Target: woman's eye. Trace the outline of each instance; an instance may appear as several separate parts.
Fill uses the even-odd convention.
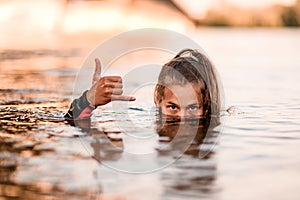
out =
[[[172,110],[176,110],[177,108],[177,106],[173,105],[169,105],[168,108]]]
[[[199,106],[194,105],[190,105],[192,106],[189,106],[189,110],[194,111],[199,109]]]

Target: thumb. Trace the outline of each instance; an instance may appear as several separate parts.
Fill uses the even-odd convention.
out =
[[[95,69],[95,71],[94,71],[92,84],[96,83],[101,77],[101,64],[99,58],[95,58],[95,66],[96,64]]]

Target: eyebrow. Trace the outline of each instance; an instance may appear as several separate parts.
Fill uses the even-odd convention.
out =
[[[197,103],[192,103],[194,104],[190,104],[187,106],[197,106],[201,107],[201,105]]]
[[[179,106],[178,104],[174,103],[169,101],[169,102],[166,103],[169,104]]]

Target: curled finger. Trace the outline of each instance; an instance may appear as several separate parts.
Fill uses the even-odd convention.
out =
[[[123,90],[119,88],[116,88],[112,89],[112,94],[115,95],[121,95],[123,92]]]

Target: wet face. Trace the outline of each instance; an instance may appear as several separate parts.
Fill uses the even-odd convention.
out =
[[[199,117],[203,115],[203,105],[201,99],[202,99],[200,89],[197,89],[194,84],[188,84],[190,83],[183,85],[173,85],[169,87],[164,89],[164,94],[162,98],[162,100],[159,105],[161,108],[163,114],[172,116],[183,117]]]

